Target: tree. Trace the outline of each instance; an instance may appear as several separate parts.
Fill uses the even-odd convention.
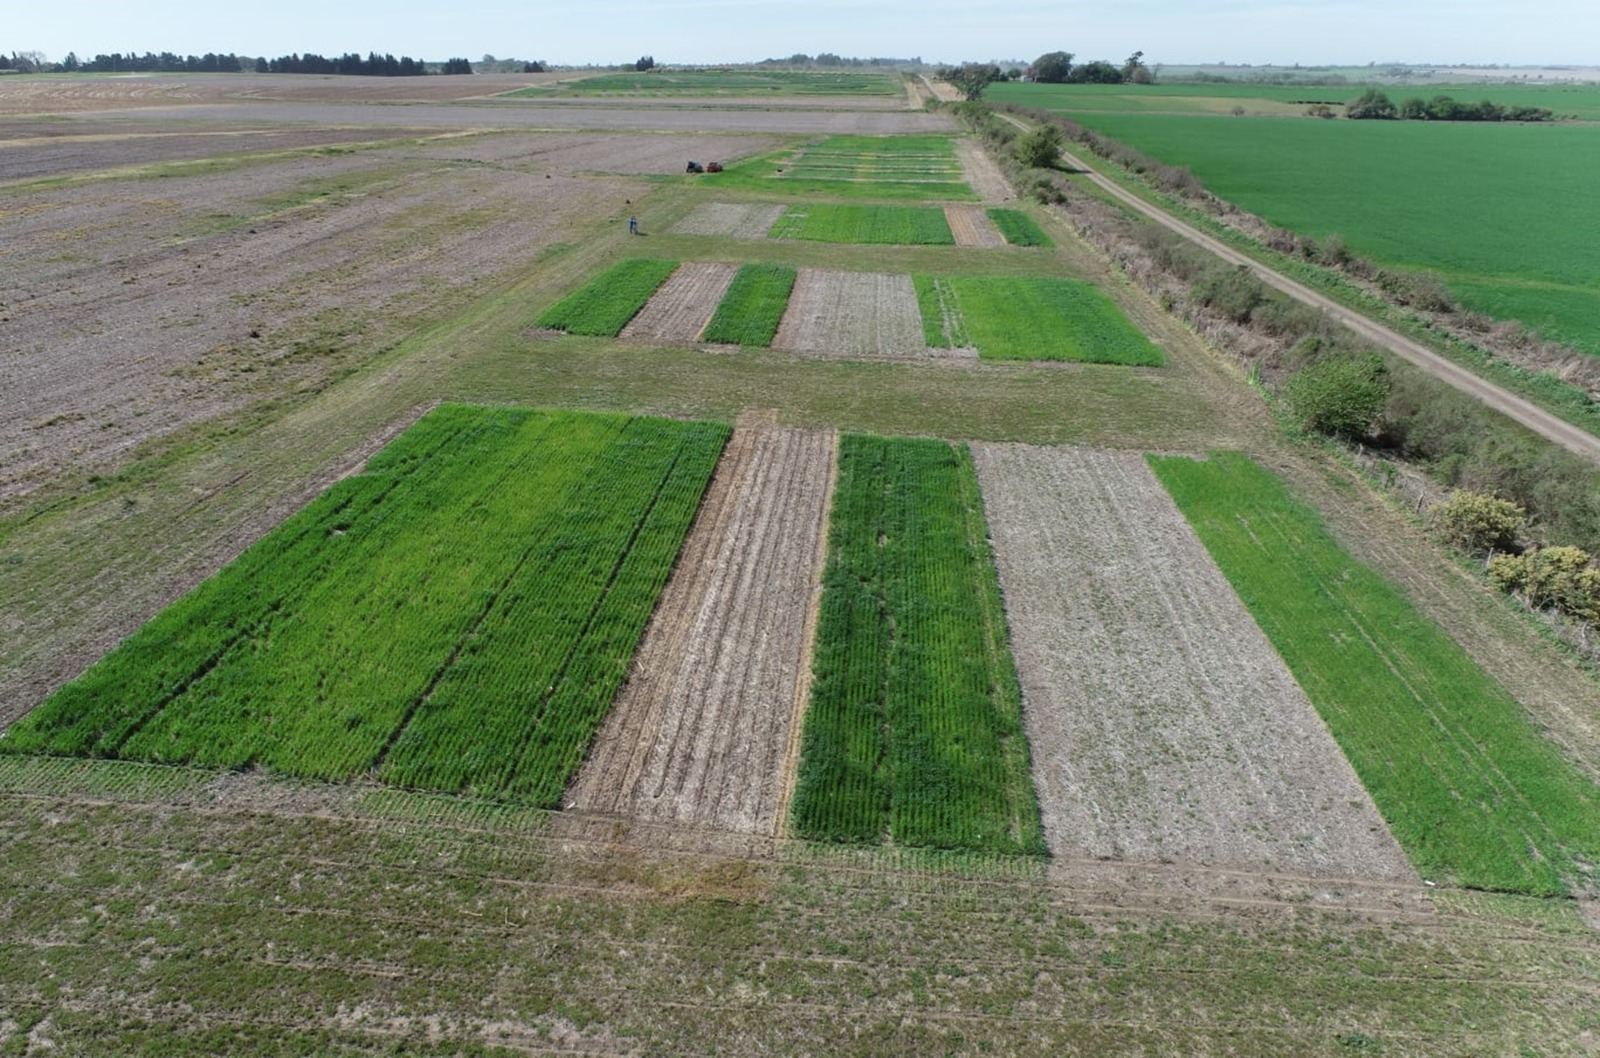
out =
[[[638,72],[644,72],[655,68],[656,63],[652,56],[648,55],[643,55],[634,63],[634,69]]]
[[[1391,120],[1397,116],[1397,108],[1390,98],[1378,88],[1369,88],[1358,97],[1346,104],[1346,118],[1361,120]]]
[[[1073,53],[1061,51],[1053,51],[1039,56],[1030,66],[1029,75],[1033,81],[1040,83],[1066,83],[1070,78],[1072,70]]]
[[[988,85],[1001,79],[1001,72],[996,64],[982,64],[969,62],[955,68],[948,68],[940,71],[940,77],[960,90],[967,101],[975,101],[981,98],[983,91]]]
[[[1075,68],[1070,79],[1076,83],[1118,84],[1123,82],[1122,70],[1104,60],[1096,60]]]
[[[521,73],[542,73],[546,72],[546,67],[544,63],[540,61],[528,61],[523,64]]]
[[[1121,70],[1122,80],[1126,83],[1133,83],[1146,84],[1150,83],[1149,73],[1142,60],[1143,51],[1135,51],[1125,62]]]
[[[1032,168],[1053,168],[1058,161],[1064,140],[1063,132],[1056,124],[1044,123],[1036,126],[1017,141],[1014,148],[1016,156],[1023,165]]]
[[[1357,440],[1369,433],[1382,411],[1390,391],[1390,383],[1386,369],[1380,357],[1375,354],[1336,353],[1309,366],[1289,378],[1283,388],[1294,417],[1304,429]]]

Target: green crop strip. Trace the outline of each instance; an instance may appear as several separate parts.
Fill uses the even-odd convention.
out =
[[[796,279],[796,269],[775,265],[745,265],[740,268],[702,336],[704,341],[762,347],[770,346],[779,326]]]
[[[960,276],[918,280],[919,303],[930,344],[944,347],[973,346],[984,359],[1057,360],[1139,366],[1160,366],[1164,361],[1161,351],[1148,340],[1108,297],[1088,282],[1044,277],[990,277]]]
[[[618,263],[548,309],[537,318],[537,325],[578,335],[615,337],[644,306],[655,292],[677,267],[677,261],[630,259]]]
[[[1018,210],[1002,208],[989,208],[986,213],[1010,245],[1028,247],[1053,247],[1054,243],[1039,225],[1027,214]]]
[[[727,436],[725,426],[619,416],[445,406],[430,414],[373,460],[366,472],[337,484],[14,726],[0,744],[7,751],[102,756],[232,767],[256,764],[287,774],[342,781],[371,771],[396,784],[556,803],[620,682]]]
[[[954,238],[942,209],[928,207],[861,205],[812,205],[789,207],[769,231],[769,238],[840,243],[899,245],[954,245]]]
[[[1151,457],[1155,471],[1338,740],[1400,843],[1423,874],[1487,889],[1554,895],[1600,860],[1600,790],[1539,733],[1517,701],[1483,672],[1466,652],[1415,608],[1396,587],[1350,558],[1329,535],[1314,512],[1293,499],[1278,478],[1239,454],[1219,454],[1206,461]]]
[[[975,473],[966,447],[933,440],[851,436],[842,438],[821,610],[816,637],[813,693],[806,719],[793,815],[797,832],[814,839],[1037,854],[1044,851],[1016,681]]]
[[[961,165],[947,136],[837,136],[797,150],[782,151],[731,165],[714,180],[725,186],[787,194],[819,194],[832,198],[970,200],[977,197],[964,180]]]

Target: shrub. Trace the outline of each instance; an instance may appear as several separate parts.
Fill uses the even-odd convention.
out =
[[[1447,501],[1434,505],[1429,511],[1430,521],[1436,533],[1450,545],[1468,552],[1507,551],[1514,547],[1516,539],[1526,526],[1527,512],[1518,504],[1492,496],[1467,490],[1456,490]]]
[[[1320,360],[1290,377],[1282,388],[1294,417],[1302,428],[1329,435],[1354,439],[1369,434],[1390,394],[1386,366],[1378,355],[1340,352]]]
[[[1542,609],[1552,609],[1600,627],[1600,569],[1594,568],[1592,556],[1581,548],[1570,546],[1556,546],[1533,550],[1519,556],[1506,555],[1494,556],[1489,565],[1490,575],[1503,590],[1521,593],[1530,605]]]
[[[1230,269],[1217,271],[1202,277],[1194,286],[1190,296],[1197,302],[1219,312],[1236,323],[1247,323],[1254,309],[1268,300],[1267,289],[1247,266],[1241,265]]]

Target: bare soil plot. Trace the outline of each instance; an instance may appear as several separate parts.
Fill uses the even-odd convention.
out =
[[[820,356],[918,358],[934,355],[951,355],[949,350],[928,350],[913,281],[909,276],[875,273],[858,273],[801,269],[772,348]]]
[[[749,239],[765,238],[769,230],[786,209],[784,205],[717,203],[705,203],[695,207],[690,213],[675,224],[671,230],[675,233]]]
[[[197,132],[175,123],[132,128],[124,124],[88,121],[43,123],[36,121],[0,121],[0,183],[80,172],[88,172],[210,157],[350,144],[430,134],[432,130],[389,128],[374,131],[346,128],[243,128]]]
[[[954,120],[940,114],[897,109],[870,111],[853,108],[844,110],[671,107],[639,105],[575,106],[546,101],[474,100],[449,104],[418,103],[406,106],[367,105],[343,102],[309,103],[272,100],[144,106],[137,111],[138,120],[189,119],[231,122],[271,121],[361,125],[372,127],[401,125],[448,129],[489,129],[631,131],[653,134],[670,133],[886,134],[955,133]],[[104,110],[128,121],[119,109]]]
[[[1016,195],[1010,184],[995,163],[978,143],[964,138],[956,142],[956,153],[962,167],[964,181],[977,192],[982,200],[989,203],[1003,203],[1015,201]]]
[[[974,445],[1023,691],[1036,785],[1048,843],[1054,855],[1247,867],[1308,874],[1407,879],[1415,875],[1327,729],[1139,455],[1002,445]]]
[[[726,449],[699,515],[644,638],[630,676],[567,799],[568,807],[772,835],[786,816],[801,711],[808,698],[810,628],[820,585],[826,508],[832,489],[835,437],[827,433],[741,425]]]
[[[0,77],[0,114],[50,114],[149,107],[153,104],[194,105],[250,99],[267,99],[325,102],[437,102],[473,98],[560,79],[560,74],[482,74],[469,77],[390,77],[238,74],[155,74],[114,77],[87,75],[76,78]]]
[[[413,321],[471,296],[478,284],[523,268],[546,247],[605,212],[621,213],[630,185],[567,175],[603,163],[603,150],[621,165],[638,154],[632,137],[509,135],[450,143],[451,158],[470,160],[479,146],[544,151],[539,166],[451,165],[403,147],[324,157],[294,157],[206,174],[89,182],[8,191],[0,215],[0,506],[68,470],[102,474],[151,438],[299,389],[309,389],[410,333]],[[688,138],[665,136],[651,142],[655,149],[681,153]]]
[[[1004,238],[981,207],[975,206],[947,206],[944,211],[957,246],[985,248],[994,248],[1006,245]]]
[[[709,321],[737,271],[738,265],[724,263],[690,262],[680,266],[621,332],[621,339],[639,342],[686,343],[696,341]]]

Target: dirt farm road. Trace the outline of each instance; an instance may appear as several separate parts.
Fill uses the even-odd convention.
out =
[[[1063,160],[1120,201],[1233,264],[1245,266],[1267,284],[1300,301],[1325,313],[1328,317],[1516,421],[1546,439],[1581,456],[1600,463],[1600,438],[1559,418],[1393,330],[1310,289],[1196,229],[1118,186],[1068,151],[1062,151]],[[1008,118],[1024,130],[1028,125]]]

